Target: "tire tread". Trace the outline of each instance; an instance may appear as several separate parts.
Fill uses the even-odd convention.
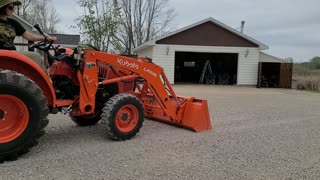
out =
[[[36,99],[38,104],[41,109],[39,110],[40,116],[40,122],[32,137],[27,138],[26,142],[24,143],[20,146],[9,152],[2,152],[0,155],[0,163],[4,162],[5,161],[13,161],[18,159],[18,157],[29,152],[30,149],[38,144],[38,142],[39,138],[45,134],[45,130],[44,129],[48,124],[49,121],[47,117],[49,113],[49,109],[46,104],[47,104],[47,101],[41,90],[38,85],[31,80],[27,77],[19,73],[13,71],[7,70],[1,70],[0,73],[0,81],[5,84],[10,83],[10,84],[14,84],[34,94],[34,99]]]
[[[104,107],[102,111],[103,111],[101,117],[101,123],[104,128],[105,128],[107,136],[112,139],[117,141],[121,141],[128,140],[135,136],[139,132],[144,120],[143,109],[143,107],[141,103],[137,97],[130,94],[122,93],[124,94],[119,94],[112,97],[106,102]],[[118,105],[121,101],[129,100],[130,99],[137,102],[138,102],[140,107],[141,107],[142,114],[143,116],[141,121],[139,121],[137,127],[129,134],[124,135],[124,134],[119,133],[116,129],[114,124],[114,120],[112,116],[112,112],[115,111]]]

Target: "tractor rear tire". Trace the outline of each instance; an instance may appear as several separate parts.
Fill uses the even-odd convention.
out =
[[[45,134],[44,128],[48,125],[48,121],[47,117],[49,112],[47,105],[47,101],[41,90],[32,80],[21,74],[8,70],[2,70],[0,73],[0,162],[16,160],[20,156],[28,152],[30,148],[35,147],[38,143],[38,139]]]
[[[114,140],[121,141],[130,139],[136,135],[139,132],[144,120],[144,112],[143,107],[141,103],[138,98],[130,94],[124,94],[119,94],[112,97],[105,103],[105,107],[103,108],[103,112],[101,116],[101,124],[105,127],[108,137]]]
[[[91,126],[96,124],[100,121],[102,112],[100,111],[101,112],[96,112],[92,115],[78,116],[70,116],[72,121],[76,123],[77,125],[82,126]]]

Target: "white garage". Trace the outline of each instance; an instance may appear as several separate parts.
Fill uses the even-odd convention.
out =
[[[260,58],[261,54],[260,50],[267,50],[268,46],[230,27],[212,18],[209,18],[147,42],[133,50],[141,57],[147,57],[152,58],[153,62],[163,67],[168,78],[171,83],[185,83],[202,84],[207,83],[225,85],[257,85],[258,81],[259,67]],[[263,54],[263,60],[267,59],[272,62],[272,58],[267,58],[268,55]]]

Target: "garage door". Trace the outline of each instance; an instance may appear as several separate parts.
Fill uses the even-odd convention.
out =
[[[187,52],[175,52],[175,83],[202,84],[230,85],[233,85],[237,84],[238,55],[234,53],[209,53]]]

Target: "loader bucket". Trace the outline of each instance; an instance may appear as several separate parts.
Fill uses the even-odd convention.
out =
[[[199,132],[212,129],[211,124],[209,113],[207,100],[203,100],[191,98],[186,105],[182,118],[182,123],[185,127],[195,131]]]
[[[178,97],[179,99],[183,99],[177,107],[177,115],[175,120],[169,118],[164,112],[158,105],[157,101],[152,101],[148,103],[144,102],[145,108],[145,112],[146,118],[162,122],[192,130],[196,132],[200,132],[212,129],[211,124],[209,113],[207,100],[203,100],[187,97]],[[176,104],[178,103],[171,98],[172,104]]]

